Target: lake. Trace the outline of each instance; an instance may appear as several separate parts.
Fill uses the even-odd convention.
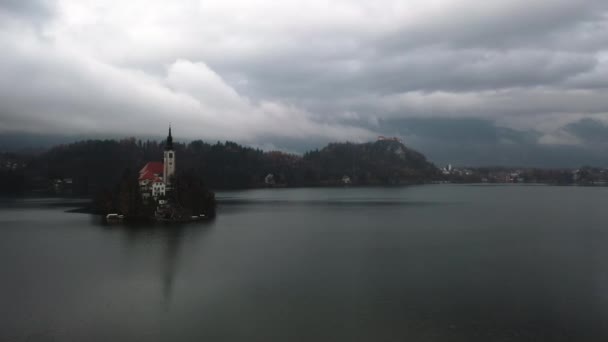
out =
[[[128,226],[103,224],[100,217],[68,211],[78,206],[77,201],[62,199],[0,199],[0,341],[607,341],[608,333],[608,187],[578,187],[462,185],[429,185],[395,188],[270,189],[217,193],[220,203],[217,218],[212,222],[181,225]]]

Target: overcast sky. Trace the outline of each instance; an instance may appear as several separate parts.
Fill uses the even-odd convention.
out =
[[[258,147],[300,152],[333,141],[369,141],[380,135],[396,135],[438,163],[570,166],[580,163],[608,165],[608,0],[401,0],[349,1],[239,0],[173,1],[145,0],[113,1],[77,0],[0,0],[0,134],[91,136],[162,136],[170,121],[179,140],[199,138],[208,141],[227,139]]]

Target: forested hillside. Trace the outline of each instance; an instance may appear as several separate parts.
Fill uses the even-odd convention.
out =
[[[333,143],[320,150],[311,151],[301,156],[279,152],[267,152],[230,142],[210,144],[199,140],[186,144],[174,143],[178,170],[199,173],[211,189],[249,188],[267,186],[265,179],[269,174],[273,174],[273,186],[321,186],[341,184],[344,176],[349,177],[353,185],[384,184],[403,184],[421,182],[432,179],[438,175],[437,170],[423,155],[395,141],[380,141],[362,144],[346,143]],[[131,138],[123,140],[89,140],[55,147],[44,153],[19,162],[17,169],[10,169],[11,179],[23,179],[22,186],[25,190],[40,190],[65,187],[68,181],[72,193],[79,195],[90,195],[118,183],[125,171],[136,172],[148,161],[162,161],[164,144],[154,141],[139,141]]]

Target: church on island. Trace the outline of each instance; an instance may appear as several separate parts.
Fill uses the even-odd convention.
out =
[[[206,187],[200,171],[188,170],[181,170],[179,175],[176,171],[176,153],[170,126],[168,135],[164,144],[164,157],[162,162],[156,161],[146,162],[140,171],[137,180],[123,177],[114,191],[105,191],[96,202],[99,210],[105,212],[107,220],[151,220],[159,222],[189,222],[205,220],[215,217],[215,211],[216,207],[215,194]]]
[[[173,146],[173,140],[170,126],[166,142],[163,162],[148,162],[139,172],[139,184],[141,193],[144,200],[148,200],[150,198],[157,200],[165,196],[167,192],[171,189],[171,182],[174,180],[176,163],[175,152]]]

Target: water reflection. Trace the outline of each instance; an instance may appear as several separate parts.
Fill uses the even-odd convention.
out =
[[[169,309],[172,290],[176,272],[180,246],[181,246],[183,228],[174,227],[170,229],[167,234],[165,248],[161,266],[162,288],[165,309]]]
[[[150,263],[149,255],[158,254],[158,263],[156,267],[158,274],[159,287],[161,291],[162,305],[166,312],[170,309],[174,285],[177,277],[180,264],[180,257],[185,241],[200,248],[204,245],[204,238],[210,231],[214,225],[214,221],[179,224],[150,223],[144,224],[106,224],[103,219],[97,216],[92,216],[91,220],[104,229],[113,232],[119,232],[125,240],[125,253],[128,259],[136,260],[134,267],[146,267],[142,263]]]
[[[47,205],[15,204],[0,209],[0,269],[4,270],[0,288],[0,340],[131,341],[205,340],[243,341],[608,341],[608,248],[608,213],[605,209],[608,188],[430,186],[399,189],[308,189],[272,190],[219,194],[221,206],[216,223],[179,225],[103,225],[99,217],[70,213]]]

